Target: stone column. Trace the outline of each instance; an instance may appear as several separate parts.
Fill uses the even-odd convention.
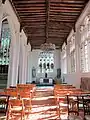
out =
[[[28,56],[28,46],[26,44],[25,49],[25,59],[24,57],[25,60],[24,69],[25,67],[24,72],[24,80],[26,84],[27,81],[27,75],[28,69],[27,71],[27,66],[28,58],[27,60]]]
[[[22,40],[22,39],[21,37],[20,44],[20,65],[19,78],[19,82],[20,84],[25,83],[24,78],[24,62],[25,52],[25,48],[24,44]]]
[[[28,45],[28,49],[27,58],[27,83],[31,83],[30,79],[31,81],[30,76],[31,76],[30,72],[30,68],[31,56],[30,58],[31,52],[31,47],[32,46]]]
[[[20,44],[20,59],[19,64],[20,62],[19,76],[19,83],[22,84],[26,84],[27,74],[27,44],[26,46],[27,42],[26,43],[27,39],[24,33],[21,33]]]
[[[1,37],[1,32],[2,24],[3,12],[3,5],[1,1],[0,2],[0,39]]]
[[[70,67],[71,69],[70,62],[70,54],[69,50],[70,48],[69,43],[68,41],[66,47],[66,51],[67,63],[67,74],[70,74]]]
[[[11,40],[10,54],[10,60],[8,74],[8,80],[7,87],[11,86],[9,85],[15,86],[17,84],[18,78],[18,74],[19,60],[20,46],[20,38],[19,29],[14,33],[16,34],[11,36],[13,36]]]
[[[76,50],[76,79],[75,83],[78,88],[80,88],[81,81],[81,77],[80,64],[80,40],[81,38],[79,30],[78,29],[75,36],[76,36],[75,42]]]
[[[80,73],[80,39],[81,39],[79,31],[77,31],[75,37],[75,41],[76,53],[76,73]]]

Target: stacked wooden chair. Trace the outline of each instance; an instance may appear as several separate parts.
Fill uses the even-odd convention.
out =
[[[21,120],[25,120],[27,116],[28,117],[30,115],[31,111],[32,100],[35,94],[35,90],[36,86],[32,84],[18,84],[17,86],[13,88],[13,87],[8,88],[4,90],[4,93],[9,96],[10,96],[10,98],[8,104],[7,116],[7,120],[13,119],[14,118],[16,119],[17,117],[21,117]]]
[[[63,103],[64,108],[66,112],[67,114],[68,112],[68,119],[71,120],[85,120],[83,119],[89,120],[90,118],[90,106],[89,101],[90,103],[90,97],[87,98],[86,96],[85,98],[86,94],[90,94],[90,92],[86,92],[81,90],[82,89],[78,89],[71,85],[55,85],[54,88],[55,101],[57,106],[57,112],[59,117],[60,117],[62,113],[61,114],[61,109],[59,108],[62,108],[62,101]],[[79,115],[81,108],[84,114],[84,117]],[[82,104],[82,108],[81,106]]]

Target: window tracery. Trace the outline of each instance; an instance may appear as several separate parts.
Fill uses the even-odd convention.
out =
[[[66,43],[64,43],[62,47],[62,71],[65,75],[67,72],[67,64],[66,51]]]
[[[11,38],[9,24],[8,26],[8,21],[6,20],[5,19],[2,23],[1,35],[0,48],[0,65],[8,65],[9,63],[9,56],[10,48],[10,44]]]
[[[88,66],[90,66],[89,59],[90,55],[89,57],[90,45],[90,37],[89,39],[90,35],[90,15],[86,16],[83,23],[80,28],[80,30],[83,25],[83,29],[80,31],[81,37],[80,47],[80,51],[81,65],[81,70],[82,72],[86,72],[90,71],[90,67]]]
[[[44,73],[53,72],[54,66],[54,54],[51,52],[41,52],[39,56],[38,62],[39,70],[38,68],[38,73]]]
[[[76,60],[75,47],[75,35],[73,35],[70,40],[69,43],[70,49],[69,53],[70,51],[70,61],[71,69],[70,67],[71,70],[70,71],[71,73],[76,71]]]

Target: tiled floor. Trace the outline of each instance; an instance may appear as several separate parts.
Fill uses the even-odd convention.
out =
[[[45,87],[39,87],[41,88],[37,88],[36,93],[36,95],[32,103],[32,114],[30,116],[31,120],[56,120],[58,118],[56,112],[56,107],[54,98],[53,93],[53,87],[49,87],[43,88]]]

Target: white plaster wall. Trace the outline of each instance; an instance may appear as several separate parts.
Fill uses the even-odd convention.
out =
[[[30,83],[33,79],[32,78],[32,68],[35,67],[36,69],[36,78],[39,79],[41,77],[45,77],[45,74],[43,73],[38,73],[38,60],[40,52],[40,50],[33,50],[32,52],[31,50],[30,57]],[[60,51],[61,50],[55,50],[54,55],[54,60],[55,64],[54,71],[53,73],[48,73],[48,77],[50,77],[55,78],[57,75],[57,69],[61,67],[60,62],[60,57],[61,59],[60,54],[61,56]]]

